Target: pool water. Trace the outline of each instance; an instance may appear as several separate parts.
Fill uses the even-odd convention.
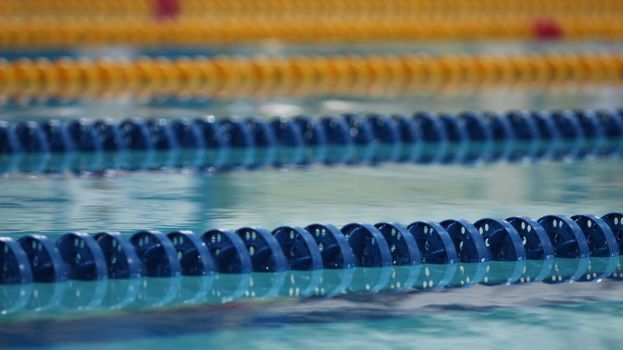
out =
[[[255,272],[242,290],[237,276],[215,280],[186,278],[173,282],[169,279],[148,279],[136,281],[138,300],[123,304],[124,298],[133,298],[126,281],[76,282],[50,285],[34,285],[31,290],[3,289],[4,300],[21,300],[15,295],[39,295],[39,301],[26,301],[21,310],[11,310],[0,317],[0,347],[53,346],[57,348],[156,348],[222,346],[230,348],[267,348],[339,345],[345,348],[391,348],[476,346],[486,348],[524,348],[535,343],[552,349],[585,347],[616,348],[623,338],[618,330],[623,324],[623,283],[612,281],[547,285],[541,284],[483,286],[443,289],[430,292],[386,291],[373,293],[363,285],[378,279],[375,271],[357,274],[349,283],[354,286],[347,295],[304,297],[291,290],[309,286],[309,276],[279,276]],[[407,224],[417,220],[469,219],[526,215],[536,218],[548,214],[605,213],[619,209],[623,194],[622,165],[617,159],[591,159],[577,162],[503,163],[468,166],[442,166],[406,165],[312,167],[301,169],[271,169],[209,174],[189,170],[170,173],[141,172],[82,177],[67,175],[12,175],[2,180],[3,193],[0,197],[0,234],[13,237],[35,232],[55,236],[72,231],[96,232],[104,230],[132,233],[144,227],[167,232],[184,228],[199,233],[218,227],[234,229],[253,224],[271,229],[284,224],[303,226],[317,221],[334,223],[395,221]],[[54,295],[59,303],[49,302]]]
[[[0,349],[35,347],[61,349],[157,349],[221,347],[234,349],[317,348],[377,349],[450,348],[521,349],[539,347],[550,349],[621,348],[623,337],[623,282],[611,280],[554,284],[533,283],[437,289],[428,279],[430,265],[401,269],[357,269],[337,272],[230,275],[196,278],[117,280],[0,287]],[[56,237],[72,231],[118,231],[129,235],[141,229],[191,230],[198,234],[214,228],[236,229],[245,226],[260,226],[271,230],[282,225],[304,226],[316,222],[344,225],[348,223],[392,221],[407,224],[419,220],[441,221],[450,218],[464,218],[472,222],[485,217],[529,216],[536,219],[548,214],[602,214],[623,210],[623,164],[620,158],[462,165],[383,164],[375,166],[340,166],[203,172],[191,167],[165,171],[113,171],[98,175],[52,174],[9,172],[0,177],[0,236],[19,237],[32,232]],[[527,91],[501,90],[363,99],[333,96],[310,99],[279,98],[267,100],[202,101],[190,103],[118,101],[114,103],[83,101],[63,105],[3,106],[3,120],[90,117],[190,117],[208,114],[277,116],[338,114],[348,112],[411,113],[417,110],[455,112],[467,109],[502,111],[521,108],[620,108],[622,89],[589,88],[569,91]],[[425,282],[423,289],[406,290],[395,281]],[[440,51],[491,51],[485,44],[480,49],[451,46]],[[527,49],[510,45],[505,51]],[[380,49],[360,48],[363,53]]]

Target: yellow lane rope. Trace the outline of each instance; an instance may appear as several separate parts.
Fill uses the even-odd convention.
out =
[[[443,0],[264,0],[88,0],[0,0],[0,16],[39,16],[43,15],[66,16],[137,16],[150,17],[168,11],[170,15],[180,16],[191,15],[283,15],[302,14],[310,16],[329,15],[391,15],[409,13],[417,13],[421,15],[440,14],[446,15],[465,14],[526,14],[530,15],[593,14],[610,14],[623,12],[623,1],[617,0]]]
[[[476,16],[451,18],[445,17],[415,17],[345,18],[328,16],[323,18],[291,17],[277,19],[250,16],[233,19],[195,17],[177,20],[157,21],[146,19],[59,19],[53,18],[31,19],[0,19],[0,47],[64,46],[114,44],[141,45],[176,45],[225,44],[271,40],[287,42],[368,42],[394,40],[399,41],[417,40],[421,41],[450,39],[455,40],[559,38],[589,38],[618,39],[623,38],[623,16],[570,16],[551,19],[539,19],[523,16],[496,17]]]
[[[485,87],[507,87],[538,88],[563,85],[577,86],[594,85],[615,86],[623,83],[623,53],[601,53],[563,54],[553,53],[540,55],[447,55],[439,56],[417,55],[353,56],[240,57],[188,58],[169,59],[163,58],[142,58],[134,60],[99,59],[63,59],[52,61],[41,59],[34,60],[0,61],[0,95],[1,99],[24,98],[71,98],[128,95],[167,95],[212,97],[330,95],[383,95],[408,94],[445,88],[474,89]]]

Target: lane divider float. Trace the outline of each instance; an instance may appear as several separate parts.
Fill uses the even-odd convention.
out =
[[[186,231],[176,231],[166,234],[151,230],[144,230],[128,236],[113,232],[101,232],[94,235],[77,232],[62,235],[55,241],[43,235],[27,235],[16,240],[9,237],[0,238],[0,284],[17,284],[62,282],[68,280],[126,279],[144,277],[206,276],[215,274],[276,273],[290,270],[305,271],[328,269],[375,268],[426,264],[428,277],[433,266],[447,285],[455,278],[457,267],[465,277],[465,264],[478,264],[490,261],[512,262],[495,280],[484,271],[472,270],[469,274],[473,283],[495,284],[522,281],[541,281],[555,283],[571,280],[589,280],[607,278],[623,279],[620,253],[623,246],[623,214],[611,213],[600,217],[589,215],[564,216],[548,215],[536,220],[525,217],[511,217],[506,219],[484,218],[473,223],[463,220],[448,220],[441,222],[417,221],[405,226],[396,223],[382,222],[377,224],[351,223],[339,228],[332,225],[314,224],[305,227],[283,226],[271,231],[257,227],[245,227],[234,230],[210,230],[201,235]],[[563,267],[554,258],[570,260]],[[475,282],[473,274],[478,274],[482,280]],[[586,258],[601,258],[590,263]],[[446,264],[455,267],[449,273]],[[392,277],[378,276],[384,280]]]
[[[619,157],[623,154],[623,110],[556,110],[552,111],[511,111],[504,113],[480,112],[463,112],[455,115],[418,112],[412,115],[352,114],[337,116],[277,118],[215,118],[210,116],[194,119],[149,119],[133,118],[117,121],[107,119],[93,120],[84,119],[63,121],[53,119],[39,122],[27,121],[15,123],[0,122],[0,173],[98,173],[115,170],[133,171],[190,168],[204,171],[240,169],[257,169],[267,167],[305,166],[315,164],[375,165],[386,162],[430,164],[469,164],[503,161],[527,161]]]

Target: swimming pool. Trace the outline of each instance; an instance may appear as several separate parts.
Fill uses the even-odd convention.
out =
[[[380,280],[376,271],[351,275],[349,293],[314,298],[313,276],[252,273],[251,283],[235,278],[208,281],[204,278],[150,279],[133,284],[123,280],[103,282],[70,282],[4,290],[5,300],[25,300],[10,303],[12,310],[3,316],[3,346],[51,345],[62,348],[131,346],[165,348],[173,346],[207,344],[246,347],[296,346],[337,342],[346,347],[373,346],[406,347],[416,343],[443,347],[466,342],[485,347],[494,338],[502,341],[520,333],[528,342],[545,338],[552,349],[576,344],[609,347],[620,340],[615,330],[621,325],[615,311],[621,308],[620,284],[612,281],[548,285],[540,284],[460,288],[372,293],[364,285]],[[342,225],[360,217],[369,222],[391,221],[408,223],[420,219],[441,221],[450,217],[475,221],[481,217],[505,217],[518,214],[539,217],[546,214],[606,213],[617,207],[622,190],[618,174],[622,166],[615,160],[594,159],[574,162],[547,162],[535,164],[500,163],[475,166],[384,165],[377,167],[344,167],[246,171],[211,174],[192,171],[169,173],[140,172],[101,177],[49,176],[11,176],[4,180],[2,236],[18,237],[28,233],[42,233],[56,237],[71,231],[96,232],[106,230],[131,233],[142,227],[168,232],[187,228],[199,233],[215,227],[234,228],[249,224],[271,228],[286,224],[303,226],[320,220]],[[594,321],[608,319],[599,329],[600,335],[594,336]],[[581,329],[571,338],[562,336],[568,329]],[[33,304],[32,295],[40,295],[41,301]],[[303,289],[301,300],[292,290]],[[526,342],[508,345],[522,349]],[[425,278],[422,267],[417,278]],[[388,289],[389,283],[377,289]]]
[[[316,3],[293,0],[284,17],[264,17],[282,2],[246,2],[238,8],[226,2],[156,1],[156,23],[144,2],[116,8],[123,1],[98,3],[96,12],[74,16],[84,3],[57,0],[58,9],[6,0],[5,8],[20,16],[0,26],[0,46],[9,48],[0,62],[1,95],[0,152],[0,235],[18,243],[11,247],[0,240],[0,281],[25,282],[0,284],[0,348],[106,349],[115,348],[282,348],[315,347],[363,348],[466,347],[524,349],[529,347],[617,349],[623,338],[623,255],[619,256],[623,219],[614,214],[607,217],[615,247],[603,228],[590,227],[603,215],[620,211],[623,192],[623,126],[620,43],[615,40],[623,32],[617,20],[621,5],[605,0],[601,8],[579,0],[546,11],[566,14],[558,19],[530,17],[541,5],[525,2],[518,16],[496,17],[501,4],[480,2],[475,7],[427,6],[432,18],[404,16],[388,3],[348,4],[359,27],[354,31],[337,16],[326,17],[326,7],[343,0]],[[45,239],[58,244],[58,260],[38,254]],[[35,273],[18,280],[13,262],[20,260]],[[129,16],[112,22],[96,14],[104,9]],[[512,41],[516,39],[552,39],[560,36],[584,39],[576,41]],[[150,249],[154,239],[172,243],[171,249]],[[211,265],[187,251],[213,254]],[[235,245],[237,261],[219,257]],[[404,0],[403,6],[425,6],[428,0]],[[293,245],[294,237],[308,237],[305,249]],[[26,252],[22,261],[9,253],[14,246]],[[272,236],[279,246],[267,248],[262,235]],[[189,22],[168,22],[169,16],[189,16]],[[209,11],[239,19],[229,23]],[[92,236],[97,249],[82,250]],[[324,26],[295,14],[301,10]],[[337,234],[343,244],[326,243]]]

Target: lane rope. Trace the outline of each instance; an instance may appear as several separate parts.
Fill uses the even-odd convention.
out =
[[[550,111],[511,111],[504,113],[480,112],[463,112],[455,115],[418,112],[412,115],[350,114],[337,116],[277,118],[216,118],[209,116],[193,119],[149,119],[133,118],[117,121],[106,119],[91,120],[85,119],[63,121],[52,119],[39,122],[27,121],[15,123],[0,122],[0,173],[99,173],[116,170],[130,171],[189,168],[205,171],[219,171],[273,167],[299,167],[317,164],[332,165],[375,165],[383,163],[453,164],[475,164],[506,161],[578,160],[588,158],[620,158],[623,154],[623,110],[554,110]]]
[[[465,278],[465,266],[469,267],[471,283],[496,284],[536,281],[555,283],[573,280],[588,281],[606,278],[623,279],[620,253],[623,248],[623,213],[611,213],[600,217],[588,214],[571,216],[547,215],[537,220],[524,217],[511,217],[506,219],[484,218],[472,223],[465,220],[447,220],[442,222],[416,221],[408,225],[386,222],[376,224],[352,223],[340,227],[316,223],[305,227],[283,226],[271,231],[258,227],[244,227],[233,231],[221,229],[207,231],[200,236],[188,231],[176,231],[166,234],[151,230],[143,230],[129,236],[113,232],[102,232],[92,235],[80,232],[67,233],[54,240],[43,235],[33,234],[16,239],[8,237],[0,238],[0,284],[27,284],[33,282],[62,282],[69,279],[86,281],[146,277],[206,276],[216,274],[243,274],[253,272],[313,271],[325,269],[378,268],[394,266],[417,266],[426,263],[426,277],[430,276],[430,268],[437,270],[435,285],[449,284],[456,277],[457,267]],[[481,264],[489,262],[512,262],[494,275],[480,270]],[[567,258],[568,264],[559,265]]]

